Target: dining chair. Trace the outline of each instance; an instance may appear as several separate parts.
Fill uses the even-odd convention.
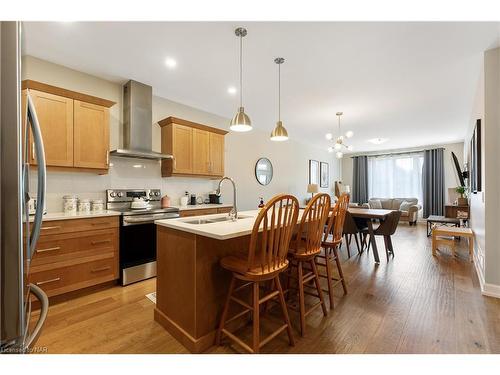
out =
[[[294,345],[292,329],[279,276],[287,268],[289,263],[287,255],[292,235],[297,223],[299,208],[299,202],[294,196],[282,194],[274,197],[262,208],[257,217],[254,224],[247,253],[225,257],[220,262],[221,266],[232,273],[229,289],[216,335],[216,344],[220,345],[223,334],[240,345],[250,353],[259,353],[261,347],[287,329],[289,344]],[[277,330],[262,340],[260,340],[260,305],[277,297],[281,306],[284,322]],[[227,324],[247,315],[251,313],[253,327],[252,342],[251,347],[226,328]],[[242,299],[237,297],[237,293],[248,287],[252,288],[252,302],[247,303]],[[242,311],[228,319],[227,316],[231,302],[235,302],[243,307]],[[272,281],[273,288],[265,289],[269,293],[260,297],[260,285]],[[236,286],[241,281],[242,285]]]
[[[287,285],[287,300],[290,296],[291,290],[298,290],[299,300],[300,327],[301,335],[304,336],[306,327],[305,320],[306,316],[313,311],[316,307],[321,306],[323,311],[324,316],[327,316],[327,311],[320,283],[315,257],[320,254],[325,225],[328,217],[331,206],[331,200],[329,194],[316,194],[310,201],[303,212],[298,231],[290,246],[288,257],[290,261],[290,268],[286,276],[288,276]],[[317,297],[319,301],[306,311],[305,302],[305,294]],[[290,281],[291,277],[297,281],[297,288],[292,289]],[[317,294],[310,292],[305,292],[304,287],[315,289]],[[292,267],[297,269],[296,275],[292,275]],[[305,263],[308,268],[304,269]],[[295,308],[289,305],[292,310]],[[314,281],[314,286],[310,285]]]
[[[349,194],[342,194],[333,209],[328,220],[327,228],[322,241],[323,252],[316,257],[316,266],[326,267],[326,275],[319,272],[319,276],[327,279],[327,289],[325,290],[329,296],[330,309],[334,309],[334,302],[333,293],[334,287],[341,283],[343,288],[344,294],[347,294],[347,288],[338,254],[338,250],[342,244],[342,240],[349,204]],[[332,263],[335,262],[339,277],[335,278],[332,271]]]
[[[343,234],[346,240],[346,246],[349,259],[351,255],[350,252],[350,245],[352,236],[354,236],[357,248],[359,254],[362,252],[363,248],[361,245],[362,243],[362,231],[367,228],[366,223],[355,219],[347,210],[343,229]]]
[[[390,213],[387,217],[374,231],[374,236],[383,236],[384,240],[386,255],[388,261],[389,259],[389,252],[394,258],[394,251],[391,237],[395,232],[397,228],[402,211],[396,210]],[[362,231],[364,237],[363,240],[363,248],[366,241],[366,238],[370,236],[367,228]],[[371,244],[370,238],[368,240],[367,251],[369,251]]]

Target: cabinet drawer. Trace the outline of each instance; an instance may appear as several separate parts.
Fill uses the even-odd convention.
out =
[[[113,280],[118,279],[118,260],[116,256],[108,258],[66,267],[57,268],[49,270],[30,274],[30,281],[38,286],[45,291],[48,296],[52,296],[95,285]]]
[[[180,211],[180,217],[187,217],[205,215],[213,214],[217,214],[219,209],[215,208],[210,208],[212,209],[197,209]]]
[[[232,209],[232,207],[222,207],[224,208],[219,208],[217,209],[217,213],[229,213]]]
[[[112,228],[118,228],[119,225],[118,216],[112,216],[110,217],[105,217],[82,219],[73,219],[61,220],[47,221],[42,223],[41,232],[41,236],[52,234],[59,234],[64,233],[85,231]]]
[[[36,251],[31,266],[34,267],[44,264],[75,260],[81,257],[91,256],[110,251],[118,252],[118,229],[103,229],[94,231],[69,233],[50,235],[41,237],[37,244]]]

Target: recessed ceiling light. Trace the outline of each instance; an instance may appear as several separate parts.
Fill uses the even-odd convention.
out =
[[[166,58],[165,63],[168,68],[172,69],[176,67],[177,65],[177,63],[175,59],[171,58]]]
[[[237,91],[236,87],[232,86],[230,86],[229,88],[228,86],[227,92],[232,95],[234,95],[238,92]]]
[[[375,138],[367,140],[368,142],[378,145],[384,143],[388,141],[388,138]]]

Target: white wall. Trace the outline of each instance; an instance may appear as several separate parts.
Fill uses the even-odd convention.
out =
[[[477,92],[475,97],[474,106],[464,148],[465,161],[469,153],[469,142],[477,119],[482,119],[482,125],[482,192],[470,195],[471,219],[471,226],[475,234],[475,263],[483,293],[500,297],[500,234],[497,226],[500,221],[500,164],[498,160],[498,151],[500,144],[500,48],[485,51],[484,60],[484,68],[479,79]]]
[[[432,145],[416,148],[398,149],[380,152],[364,153],[364,155],[374,155],[382,153],[385,154],[393,152],[408,152],[426,149],[441,147],[445,148],[444,153],[445,183],[445,201],[449,203],[448,188],[454,188],[460,185],[452,159],[451,152],[454,152],[458,160],[463,160],[464,146],[464,142],[459,143],[436,145]],[[343,184],[352,186],[353,176],[353,162],[351,156],[358,155],[361,154],[352,154],[354,155],[343,156],[341,169],[342,181]]]
[[[278,143],[270,141],[268,132],[255,130],[244,134],[229,133],[226,137],[225,154],[225,173],[235,179],[238,189],[238,209],[254,209],[258,204],[258,198],[262,196],[266,200],[277,193],[286,192],[294,194],[302,200],[307,197],[306,189],[308,181],[308,160],[313,159],[330,163],[330,182],[338,178],[339,164],[329,153],[313,146],[294,141],[292,130],[290,142]],[[62,210],[62,196],[66,194],[77,194],[81,197],[96,198],[104,198],[104,190],[111,188],[161,188],[163,194],[167,194],[172,197],[175,204],[185,191],[205,196],[217,187],[217,181],[197,178],[181,178],[177,177],[161,178],[160,163],[153,161],[143,161],[135,159],[112,158],[109,174],[102,176],[89,173],[75,172],[59,172],[49,171],[47,184],[48,196],[47,208],[49,212]],[[122,120],[122,83],[111,82],[52,63],[29,56],[24,56],[22,66],[22,78],[35,80],[115,101],[117,104],[110,109],[110,149],[118,148],[122,142],[121,124]],[[161,151],[160,128],[155,122],[169,116],[173,116],[227,130],[229,119],[159,97],[153,96],[153,150]],[[254,165],[259,157],[268,157],[274,165],[274,176],[271,183],[264,187],[258,184],[254,176]],[[225,183],[222,190],[224,202],[232,202],[232,189]],[[33,192],[35,178],[31,178]]]

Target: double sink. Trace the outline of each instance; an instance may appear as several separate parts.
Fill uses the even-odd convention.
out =
[[[231,217],[227,216],[211,218],[204,218],[194,219],[183,221],[184,223],[196,225],[223,222],[233,222],[239,220],[248,218],[252,218],[252,216],[241,216],[241,215],[235,220],[234,221]]]

